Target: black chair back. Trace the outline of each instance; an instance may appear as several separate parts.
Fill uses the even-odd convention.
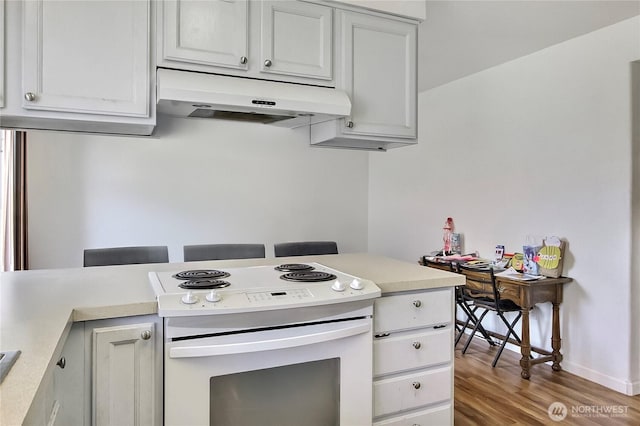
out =
[[[265,258],[265,244],[205,244],[203,245],[185,245],[183,248],[184,262],[194,261],[213,260],[234,259]]]
[[[464,293],[465,300],[472,300],[473,306],[480,310],[484,310],[477,318],[477,322],[462,351],[463,355],[466,352],[476,331],[480,330],[481,324],[487,313],[493,310],[508,329],[496,354],[492,363],[492,367],[495,367],[505,347],[511,336],[514,336],[512,341],[520,345],[522,341],[514,328],[522,316],[521,308],[516,303],[509,299],[502,299],[497,285],[495,276],[492,268],[478,269],[459,264],[458,269],[466,278],[466,283]],[[507,312],[517,312],[516,317],[509,321],[504,314]]]
[[[338,250],[336,242],[332,241],[307,241],[305,242],[290,242],[274,244],[274,253],[276,257],[296,256],[313,255],[338,254]]]
[[[84,267],[133,264],[162,263],[166,263],[169,261],[168,256],[168,250],[167,246],[139,246],[135,247],[116,247],[110,248],[84,249]]]
[[[466,266],[463,264],[459,264],[457,269],[459,273],[463,274],[466,278],[465,290],[471,297],[485,297],[493,299],[499,310],[500,304],[500,293],[497,288],[496,281],[493,268],[489,267],[485,267],[481,268]]]

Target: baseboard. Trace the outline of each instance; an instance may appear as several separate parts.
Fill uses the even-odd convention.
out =
[[[570,373],[585,379],[599,384],[620,393],[631,396],[639,394],[640,388],[640,382],[631,382],[615,378],[584,367],[580,365],[563,360],[562,364],[562,369]]]
[[[630,383],[629,382],[627,386],[628,392],[625,394],[633,396],[640,395],[640,380],[639,380]]]
[[[563,360],[561,364],[563,370],[582,378],[601,385],[615,391],[626,395],[633,396],[640,394],[640,380],[631,382],[615,378],[584,367],[580,365]],[[509,343],[504,348],[519,354],[520,352],[520,347]],[[483,337],[477,334],[475,338],[483,339]],[[464,333],[471,334],[468,330]],[[551,361],[544,364],[550,365]]]

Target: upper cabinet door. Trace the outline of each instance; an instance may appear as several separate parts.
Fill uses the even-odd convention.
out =
[[[149,1],[140,0],[60,1],[33,0],[23,2],[23,107],[27,109],[142,117],[149,117],[149,82],[150,6]]]
[[[248,1],[244,0],[172,0],[164,2],[163,34],[164,42],[163,59],[239,69],[248,69]]]
[[[332,79],[332,54],[333,10],[329,7],[307,3],[291,1],[263,1],[262,5],[261,22],[261,72],[282,74],[328,80]]]
[[[341,86],[349,95],[352,103],[352,113],[343,132],[347,134],[375,136],[387,136],[405,138],[416,138],[417,132],[417,66],[416,62],[417,46],[417,30],[414,24],[352,12],[342,12],[341,44],[343,56]]]

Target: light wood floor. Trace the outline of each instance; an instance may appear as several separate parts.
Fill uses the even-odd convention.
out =
[[[519,363],[520,355],[505,349],[496,367],[492,369],[491,365],[496,349],[492,348],[482,339],[474,338],[466,354],[462,355],[461,350],[464,346],[464,336],[455,351],[455,426],[482,425],[640,425],[640,395],[631,397],[619,393],[566,372],[553,372],[549,365],[541,364],[532,367],[530,380],[521,380]],[[553,421],[548,413],[549,406],[555,402],[560,402],[567,407],[567,415],[563,421]],[[615,410],[621,413],[615,416],[604,414],[593,414],[594,410]],[[592,414],[585,414],[590,410]]]

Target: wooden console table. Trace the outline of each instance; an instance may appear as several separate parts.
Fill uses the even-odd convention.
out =
[[[557,371],[561,370],[560,364],[563,358],[561,352],[560,320],[559,309],[563,296],[563,285],[573,280],[567,277],[551,278],[529,281],[522,281],[496,276],[496,282],[502,298],[509,299],[515,302],[522,308],[521,331],[521,357],[520,364],[522,369],[521,378],[530,379],[530,366],[552,360],[552,370]],[[530,327],[529,312],[534,305],[544,302],[552,302],[552,336],[551,340],[552,352],[534,348],[535,352],[543,355],[531,360]]]

